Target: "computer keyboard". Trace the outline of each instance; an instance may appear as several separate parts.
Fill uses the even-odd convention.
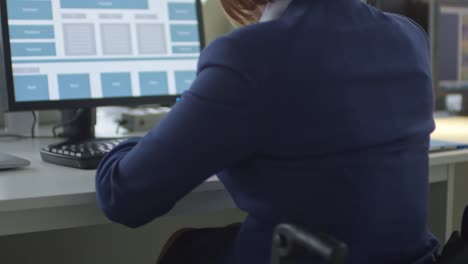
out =
[[[95,139],[72,143],[65,143],[49,146],[41,150],[41,157],[43,161],[69,167],[72,167],[82,169],[96,169],[103,157],[118,144],[128,139],[126,138],[116,138],[112,139]]]

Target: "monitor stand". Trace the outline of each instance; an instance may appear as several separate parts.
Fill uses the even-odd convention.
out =
[[[72,109],[62,110],[62,119],[63,133],[59,136],[67,139],[65,143],[73,143],[86,140],[95,139],[96,112],[96,108],[80,108],[78,109]]]

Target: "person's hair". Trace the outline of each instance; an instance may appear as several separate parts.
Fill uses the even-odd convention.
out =
[[[256,22],[257,18],[256,14],[259,12],[259,8],[267,4],[271,0],[220,0],[222,6],[226,14],[233,20],[242,25],[250,24],[251,23]]]

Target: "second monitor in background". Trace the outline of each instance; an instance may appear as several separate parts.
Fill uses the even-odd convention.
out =
[[[439,87],[447,96],[447,108],[460,114],[464,115],[468,115],[468,0],[440,0],[437,7],[436,18],[437,23],[435,32],[437,36],[436,40],[436,54],[439,79]]]
[[[436,106],[436,110],[451,110],[463,115],[468,115],[468,0],[377,0],[376,6],[382,10],[401,14],[410,18],[424,28],[430,39]]]
[[[412,19],[417,23],[425,30],[428,35],[430,34],[431,6],[431,1],[425,0],[376,0],[374,6],[382,11],[400,14]]]

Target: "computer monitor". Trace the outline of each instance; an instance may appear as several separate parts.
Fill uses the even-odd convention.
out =
[[[81,118],[81,125],[73,128],[81,131],[75,136],[90,137],[82,129],[93,127],[90,109],[100,106],[115,105],[172,104],[184,90],[188,89],[195,78],[197,61],[204,43],[200,0],[0,0],[0,75],[1,107],[7,111],[16,111],[50,109],[76,109],[66,114],[73,116],[77,109],[85,109],[74,119]],[[79,119],[69,123],[80,124]]]

